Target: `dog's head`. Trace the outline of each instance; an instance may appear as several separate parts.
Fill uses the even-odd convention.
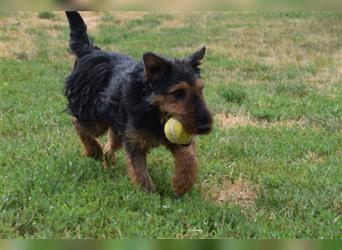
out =
[[[206,48],[204,47],[183,60],[165,58],[149,52],[143,55],[143,59],[145,70],[144,74],[146,82],[152,90],[150,98],[151,103],[158,106],[161,112],[174,117],[182,122],[186,131],[193,134],[206,134],[211,131],[212,123],[212,117],[203,98],[204,81],[201,79],[199,66],[205,54]]]

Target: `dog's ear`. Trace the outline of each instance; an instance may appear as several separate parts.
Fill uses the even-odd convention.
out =
[[[201,63],[201,61],[204,57],[206,51],[206,47],[205,46],[203,47],[191,55],[189,57],[185,58],[185,62],[186,62],[193,66],[194,67],[198,67]]]
[[[171,68],[171,63],[165,58],[159,56],[151,52],[148,52],[143,55],[143,59],[145,70],[144,72],[147,79],[154,81],[158,80],[159,79],[165,75]]]

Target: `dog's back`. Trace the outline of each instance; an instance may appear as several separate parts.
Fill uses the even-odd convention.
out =
[[[70,26],[70,40],[69,44],[71,51],[77,58],[74,65],[74,69],[67,79],[65,85],[65,94],[68,100],[68,111],[80,121],[111,122],[113,117],[120,115],[115,111],[119,111],[119,105],[114,105],[120,103],[120,98],[122,95],[122,84],[129,81],[127,71],[131,71],[137,63],[134,59],[119,53],[102,51],[91,43],[86,32],[87,28],[81,16],[76,12],[70,12],[66,12]]]

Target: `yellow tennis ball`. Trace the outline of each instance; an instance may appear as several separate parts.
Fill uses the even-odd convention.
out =
[[[183,126],[181,122],[174,118],[170,118],[166,123],[164,127],[164,132],[166,136],[169,141],[175,144],[185,145],[191,143],[192,138],[193,136],[185,131]]]

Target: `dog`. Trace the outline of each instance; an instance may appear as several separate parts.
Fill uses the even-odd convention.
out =
[[[72,117],[72,122],[79,137],[85,149],[85,155],[91,157],[102,160],[105,168],[115,161],[114,152],[122,147],[125,152],[128,169],[128,174],[133,183],[138,185],[147,191],[154,192],[156,188],[148,172],[146,161],[146,156],[150,149],[162,145],[169,149],[175,159],[175,173],[172,184],[175,196],[179,197],[191,189],[196,181],[197,165],[194,140],[188,145],[179,145],[173,144],[166,139],[163,128],[166,121],[171,117],[178,119],[183,125],[186,132],[197,135],[202,134],[208,134],[212,128],[212,116],[205,102],[202,92],[204,85],[200,75],[200,65],[206,51],[205,46],[184,59],[168,58],[149,52],[143,54],[142,59],[137,61],[130,57],[116,52],[106,52],[93,45],[87,34],[87,28],[80,14],[75,11],[65,11],[70,27],[70,36],[69,45],[71,52],[77,57],[72,71],[65,81],[65,95],[68,101],[67,111]],[[108,132],[108,142],[104,145],[103,149],[96,138]]]

